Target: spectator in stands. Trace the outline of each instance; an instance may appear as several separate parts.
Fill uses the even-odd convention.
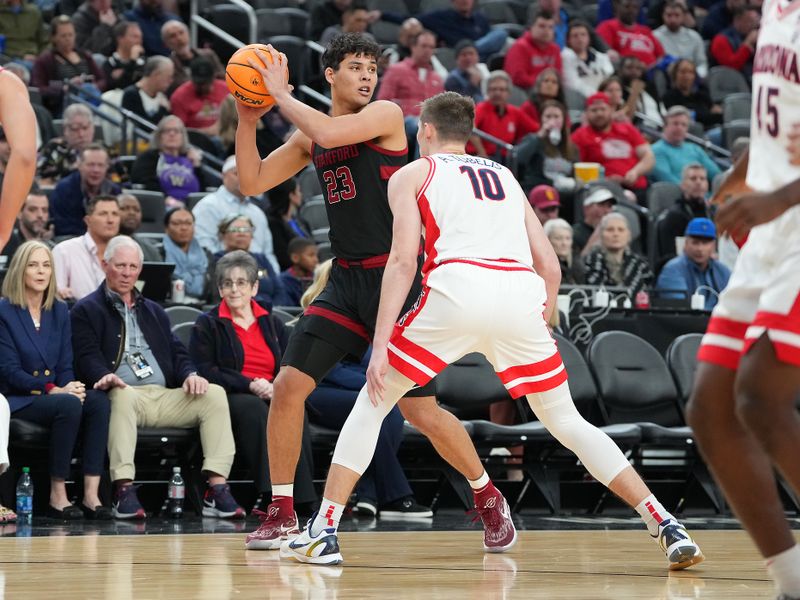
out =
[[[184,281],[185,285],[186,303],[204,303],[210,296],[212,287],[213,267],[213,261],[208,252],[202,248],[195,236],[195,221],[191,211],[183,207],[176,207],[167,211],[164,218],[164,227],[165,231],[163,251],[165,261],[176,264],[172,277]]]
[[[161,31],[162,41],[170,52],[169,57],[174,63],[174,78],[169,90],[170,94],[176,88],[190,79],[191,74],[190,69],[191,61],[200,56],[207,58],[213,65],[215,77],[224,80],[224,68],[218,56],[214,50],[209,48],[193,48],[190,43],[189,28],[180,20],[170,20],[163,24]]]
[[[142,253],[136,242],[125,236],[118,236],[109,244],[104,256],[105,282],[72,309],[73,347],[78,374],[87,386],[108,391],[112,406],[108,442],[110,474],[116,488],[112,511],[115,518],[144,518],[145,514],[132,483],[135,476],[134,456],[137,437],[137,426],[146,424],[151,427],[199,427],[204,459],[202,469],[208,478],[209,487],[204,496],[203,517],[244,518],[244,511],[235,501],[226,482],[235,451],[225,390],[199,376],[183,345],[171,332],[169,318],[162,307],[139,294],[134,286],[142,269]]]
[[[91,143],[83,148],[79,155],[77,169],[59,181],[50,197],[50,205],[56,236],[69,236],[82,235],[87,229],[84,221],[85,207],[90,200],[96,196],[115,195],[120,192],[120,188],[108,178],[109,158],[107,150],[101,144]]]
[[[577,183],[573,177],[574,164],[579,158],[579,151],[571,141],[567,120],[567,112],[565,106],[556,100],[546,100],[542,106],[542,122],[538,134],[526,136],[520,143],[517,149],[518,179],[525,191],[542,183],[553,186],[561,193],[566,195],[570,202]]]
[[[554,249],[560,263],[562,276],[561,284],[582,285],[585,279],[585,269],[583,261],[573,247],[573,229],[566,220],[559,218],[554,218],[547,221],[544,225],[544,232]]]
[[[562,6],[561,0],[539,0],[538,5],[540,9],[549,12],[553,15],[554,25],[554,41],[562,50],[567,46],[568,27],[572,20],[569,14]]]
[[[717,303],[719,295],[727,286],[731,272],[726,266],[714,258],[716,237],[716,229],[712,220],[705,218],[693,218],[685,228],[683,254],[670,260],[662,269],[655,287],[659,290],[683,290],[690,296],[696,293],[702,294],[705,298],[704,310],[711,311]]]
[[[562,66],[560,48],[554,42],[554,21],[552,13],[539,9],[532,14],[528,31],[515,41],[506,55],[504,63],[504,69],[510,76],[515,86],[527,90],[533,86],[541,72],[548,68],[556,69],[560,77]]]
[[[292,264],[291,258],[288,249],[290,241],[296,237],[307,239],[312,238],[308,228],[295,217],[303,201],[303,195],[298,181],[293,177],[269,190],[269,207],[267,211],[267,218],[272,237],[272,243],[276,259],[281,270],[289,268]]]
[[[120,222],[119,233],[133,238],[143,250],[144,261],[149,262],[160,262],[162,258],[160,251],[149,239],[142,237],[136,233],[140,227],[142,222],[142,212],[141,205],[137,197],[129,193],[123,193],[118,196],[118,200],[120,213]]]
[[[559,217],[559,210],[561,206],[559,194],[557,190],[551,186],[545,184],[541,184],[533,188],[528,195],[528,200],[542,226],[548,221]]]
[[[488,77],[489,72],[485,64],[480,62],[477,49],[471,40],[461,40],[454,49],[456,64],[455,68],[450,71],[444,85],[445,90],[455,92],[472,98],[476,104],[484,100],[482,89],[483,83]]]
[[[712,160],[701,146],[686,141],[691,119],[690,111],[685,107],[677,105],[669,109],[666,115],[666,121],[662,134],[662,138],[652,145],[652,149],[656,160],[655,165],[650,175],[651,181],[665,181],[677,184],[681,182],[684,168],[688,164],[700,163],[704,166],[709,180],[722,171],[717,164]]]
[[[131,182],[143,185],[145,189],[164,192],[167,207],[182,205],[189,194],[205,189],[205,177],[202,170],[202,155],[198,149],[189,146],[187,132],[180,118],[176,116],[165,116],[159,123],[152,135],[150,149],[138,156],[131,169]]]
[[[760,23],[760,15],[758,9],[752,6],[745,6],[734,10],[732,24],[715,36],[712,40],[709,52],[714,64],[728,67],[743,73],[749,82],[752,78],[753,64]]]
[[[613,19],[615,16],[615,7],[614,0],[599,0],[597,8],[597,24]],[[649,0],[645,0],[645,5],[640,8],[636,17],[636,22],[644,25],[648,24],[648,17],[646,5],[649,3]]]
[[[31,84],[39,88],[43,103],[55,115],[61,115],[65,81],[90,93],[96,95],[105,89],[105,77],[90,53],[75,48],[75,30],[70,18],[60,14],[51,21],[51,48],[41,53],[33,64]]]
[[[653,32],[656,38],[661,42],[666,54],[678,58],[687,58],[693,61],[701,78],[705,78],[708,71],[708,64],[704,42],[698,32],[684,25],[686,15],[689,11],[683,0],[668,0],[664,3],[662,15],[663,24]]]
[[[621,59],[618,69],[618,74],[622,87],[626,110],[636,122],[640,121],[651,128],[660,128],[663,124],[663,117],[664,109],[654,84],[646,79],[644,62],[633,56],[626,56]]]
[[[235,138],[238,125],[238,113],[236,107],[237,102],[230,94],[220,105],[219,138],[223,148],[223,155],[227,156],[235,154]],[[279,122],[283,120],[278,107],[274,106],[257,124],[256,131],[256,144],[261,156],[266,156],[279,147],[284,142],[284,138],[275,133],[272,128],[266,125],[265,121]],[[286,139],[293,131],[293,127],[287,127]]]
[[[619,122],[630,123],[635,112],[634,108],[629,106],[625,103],[622,82],[618,76],[612,75],[599,84],[598,91],[606,94],[609,98],[610,104],[612,108],[612,120]]]
[[[614,73],[614,68],[608,55],[591,47],[591,26],[585,21],[578,19],[570,20],[567,35],[566,47],[561,51],[563,83],[566,88],[578,92],[587,97],[598,91],[599,84]]]
[[[538,131],[540,125],[531,119],[517,107],[509,104],[508,100],[512,83],[508,74],[504,71],[499,70],[490,73],[487,83],[487,100],[478,104],[475,109],[475,127],[480,130],[512,145],[517,144],[525,135]],[[473,134],[467,147],[467,152],[489,158],[506,157],[506,149]]]
[[[640,0],[614,0],[614,9],[616,18],[604,21],[598,25],[596,31],[603,38],[610,48],[618,52],[621,57],[633,56],[641,60],[648,69],[654,66],[665,54],[661,44],[648,26],[636,23],[636,18],[640,8]]]
[[[29,68],[40,53],[46,48],[48,41],[47,30],[40,11],[36,3],[22,0],[6,0],[0,7],[0,34],[5,35],[5,49],[2,53],[12,58],[24,61]]]
[[[671,64],[668,70],[671,82],[671,86],[663,96],[663,103],[668,109],[678,104],[687,107],[690,111],[694,111],[694,120],[702,124],[707,129],[720,125],[722,121],[722,107],[718,104],[713,104],[709,93],[705,85],[698,80],[697,73],[694,63],[687,59],[681,59]]]
[[[142,30],[145,52],[147,56],[158,55],[169,56],[169,50],[162,40],[161,33],[162,28],[165,23],[172,20],[181,20],[178,16],[165,11],[164,6],[164,0],[136,0],[132,9],[124,12],[125,20],[137,22]]]
[[[354,2],[343,11],[340,23],[327,27],[323,32],[319,40],[320,45],[327,46],[334,37],[343,33],[359,33],[374,41],[374,37],[368,31],[370,14],[368,9],[365,4]]]
[[[319,264],[318,250],[316,244],[310,239],[303,237],[295,237],[289,242],[287,250],[291,263],[287,269],[281,272],[280,277],[286,291],[288,301],[287,306],[300,306],[302,296],[313,282],[315,270]]]
[[[554,69],[548,68],[540,72],[535,82],[528,99],[519,108],[533,120],[539,124],[541,121],[541,112],[543,103],[550,100],[558,101],[561,105],[566,105],[565,96],[559,73]]]
[[[37,149],[41,150],[45,144],[55,137],[55,132],[52,115],[47,108],[37,102],[32,102],[31,105],[36,116],[36,123],[37,127],[36,134]],[[25,83],[26,87],[30,87],[30,70],[25,66],[19,63],[9,62],[3,67],[16,75]]]
[[[54,258],[48,246],[38,241],[24,243],[12,260],[3,284],[3,298],[0,302],[0,388],[7,398],[13,417],[48,427],[50,431],[50,496],[46,514],[50,518],[69,520],[81,518],[83,512],[88,518],[110,519],[110,510],[102,505],[98,495],[100,479],[104,469],[110,410],[108,398],[104,392],[87,388],[73,373],[73,357],[69,312],[65,303],[57,301],[54,271]],[[82,435],[83,498],[80,506],[71,505],[66,491],[65,480],[70,477],[72,455],[81,427]]]
[[[281,321],[272,315],[255,300],[258,287],[258,266],[252,256],[242,251],[235,251],[221,258],[215,268],[215,283],[222,301],[195,321],[189,346],[191,358],[197,366],[200,375],[223,388],[226,392],[237,457],[242,459],[253,479],[258,494],[266,494],[270,489],[266,433],[266,427],[270,401],[272,397],[272,382],[279,369],[282,355],[290,334]],[[303,431],[303,442],[295,479],[295,500],[300,503],[311,503],[317,500],[313,482],[313,455],[307,419]]]
[[[103,65],[103,70],[105,74],[107,89],[124,89],[140,80],[143,74],[145,63],[144,49],[142,45],[142,34],[138,24],[125,21],[121,21],[114,26],[113,33],[116,44],[115,50]]]
[[[116,13],[111,0],[85,0],[71,16],[75,29],[77,47],[88,52],[110,56],[115,47],[115,36],[113,30],[120,20],[120,15]]]
[[[604,216],[597,227],[600,233],[600,243],[583,257],[586,269],[585,280],[588,285],[622,286],[630,289],[633,295],[654,282],[654,275],[647,261],[630,250],[631,233],[626,217],[619,213],[611,212]]]
[[[196,219],[196,234],[199,244],[213,254],[223,249],[218,233],[219,222],[227,215],[238,214],[247,216],[255,228],[252,237],[252,244],[247,250],[265,255],[269,260],[276,272],[279,268],[279,262],[275,257],[272,235],[264,212],[257,206],[252,197],[246,196],[240,191],[238,172],[235,156],[229,156],[223,164],[222,171],[223,182],[219,188],[202,199],[192,210]]]
[[[378,99],[393,101],[401,107],[405,118],[406,133],[409,141],[409,156],[415,156],[417,125],[422,101],[444,91],[444,80],[434,69],[431,59],[436,47],[436,35],[430,31],[424,30],[417,35],[412,44],[410,57],[388,67],[384,73],[378,92]]]
[[[60,242],[53,250],[55,261],[55,274],[58,287],[57,293],[60,298],[66,300],[78,300],[91,293],[102,281],[105,276],[102,263],[105,250],[109,241],[118,234],[120,221],[119,206],[116,196],[108,195],[98,195],[87,202],[84,220],[86,224],[86,233],[80,237],[76,237]]]
[[[586,104],[587,124],[580,127],[572,134],[572,141],[578,147],[581,161],[600,163],[605,169],[605,177],[633,191],[641,203],[645,204],[644,193],[647,185],[646,176],[654,167],[654,158],[652,149],[636,128],[627,123],[613,121],[611,104],[608,96],[601,91],[588,98]]]
[[[341,25],[344,12],[352,5],[353,0],[326,0],[323,2],[317,3],[311,8],[309,20],[309,39],[314,40],[320,40],[324,31],[330,27]]]
[[[259,267],[257,301],[271,306],[289,305],[289,300],[278,270],[273,267],[273,262],[263,253],[251,250],[256,227],[250,217],[235,213],[227,216],[220,221],[218,228],[219,235],[222,241],[223,249],[214,255],[215,260],[220,260],[227,253],[239,250],[247,251],[256,261]]]
[[[718,0],[709,9],[701,29],[701,34],[704,40],[711,40],[717,35],[732,25],[734,10],[745,7],[748,3],[748,0]]]
[[[710,186],[705,167],[699,163],[690,163],[684,167],[680,184],[682,196],[675,204],[656,217],[656,252],[655,267],[657,268],[676,255],[676,238],[683,235],[684,230],[690,221],[695,218],[711,218],[711,213],[706,198]]]
[[[582,257],[589,253],[600,242],[600,231],[598,226],[603,217],[611,212],[616,201],[614,194],[605,187],[598,187],[584,197],[583,202],[583,219],[573,224],[573,246],[576,252],[580,252]]]
[[[189,128],[196,129],[213,137],[219,133],[219,112],[221,103],[229,94],[228,88],[224,82],[215,78],[214,66],[205,56],[199,56],[191,61],[191,80],[180,85],[173,93],[171,97],[172,112]]]
[[[94,139],[95,128],[92,118],[91,110],[85,105],[76,103],[69,106],[65,109],[63,116],[63,130],[62,137],[52,139],[40,150],[37,165],[37,178],[42,185],[55,185],[64,177],[73,172],[77,165],[80,154]]]
[[[7,244],[2,250],[2,255],[6,259],[0,259],[2,266],[6,269],[8,259],[13,256],[18,248],[27,241],[38,241],[52,248],[53,228],[49,221],[49,202],[47,197],[35,184],[28,194],[19,213],[15,227]]]
[[[172,83],[175,69],[171,60],[162,56],[151,56],[146,61],[143,68],[142,75],[138,82],[125,88],[122,96],[121,107],[154,124],[158,123],[170,114],[170,102],[166,94]]]

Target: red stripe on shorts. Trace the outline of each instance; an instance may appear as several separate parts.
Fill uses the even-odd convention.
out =
[[[513,387],[507,388],[510,395],[514,398],[519,398],[528,394],[545,392],[554,389],[565,382],[569,378],[565,368],[550,378],[538,381],[520,383]]]
[[[526,365],[514,366],[497,373],[503,383],[506,384],[518,378],[542,375],[558,368],[562,363],[562,359],[559,353],[557,352],[550,357],[539,362]]]
[[[734,371],[738,369],[739,361],[741,357],[741,352],[718,346],[706,345],[701,345],[697,357],[698,361],[717,365]]]
[[[371,343],[371,338],[365,326],[342,314],[323,308],[312,305],[305,309],[304,315],[316,315],[334,322],[344,327],[362,337]]]
[[[706,333],[712,333],[726,336],[742,340],[744,339],[747,329],[750,325],[749,323],[738,321],[716,316],[712,316],[707,327]]]
[[[388,352],[389,364],[399,372],[416,384],[421,386],[427,384],[433,377],[427,373],[426,373],[393,352],[392,353],[391,347]]]
[[[424,348],[402,336],[402,330],[395,328],[395,333],[391,336],[390,341],[396,348],[437,373],[447,367],[447,363],[442,360],[434,354]]]

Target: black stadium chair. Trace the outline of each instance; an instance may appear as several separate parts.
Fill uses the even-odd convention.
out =
[[[200,315],[204,313],[195,307],[180,305],[166,307],[165,311],[172,327],[186,323],[193,324]]]
[[[691,393],[697,364],[697,355],[703,336],[698,333],[689,333],[677,337],[669,346],[666,353],[667,364],[676,384],[680,401],[685,407]]]

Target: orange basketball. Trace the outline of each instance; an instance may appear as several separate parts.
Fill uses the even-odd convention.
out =
[[[267,89],[260,73],[248,63],[248,57],[257,63],[262,62],[260,57],[256,54],[255,49],[260,49],[271,63],[272,57],[264,44],[251,44],[240,49],[232,55],[226,67],[226,82],[229,90],[236,100],[247,106],[264,108],[274,104],[274,100]],[[285,70],[288,78],[288,66]]]

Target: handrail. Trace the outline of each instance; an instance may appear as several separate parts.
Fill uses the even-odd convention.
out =
[[[234,47],[238,49],[248,44],[257,42],[257,20],[254,8],[249,4],[243,0],[226,0],[226,3],[232,4],[242,9],[247,16],[248,21],[249,39],[247,42],[243,42],[232,36],[203,17],[198,12],[200,0],[191,0],[190,5],[190,29],[191,43],[193,47],[197,47],[198,25]]]
[[[711,151],[719,155],[723,158],[730,158],[731,152],[726,149],[716,145],[704,138],[699,137],[691,133],[687,133],[686,140],[696,144],[702,147],[707,151]],[[643,121],[643,128],[652,135],[660,137],[663,132],[659,129],[660,125],[655,119],[643,113],[636,111],[633,115]]]

